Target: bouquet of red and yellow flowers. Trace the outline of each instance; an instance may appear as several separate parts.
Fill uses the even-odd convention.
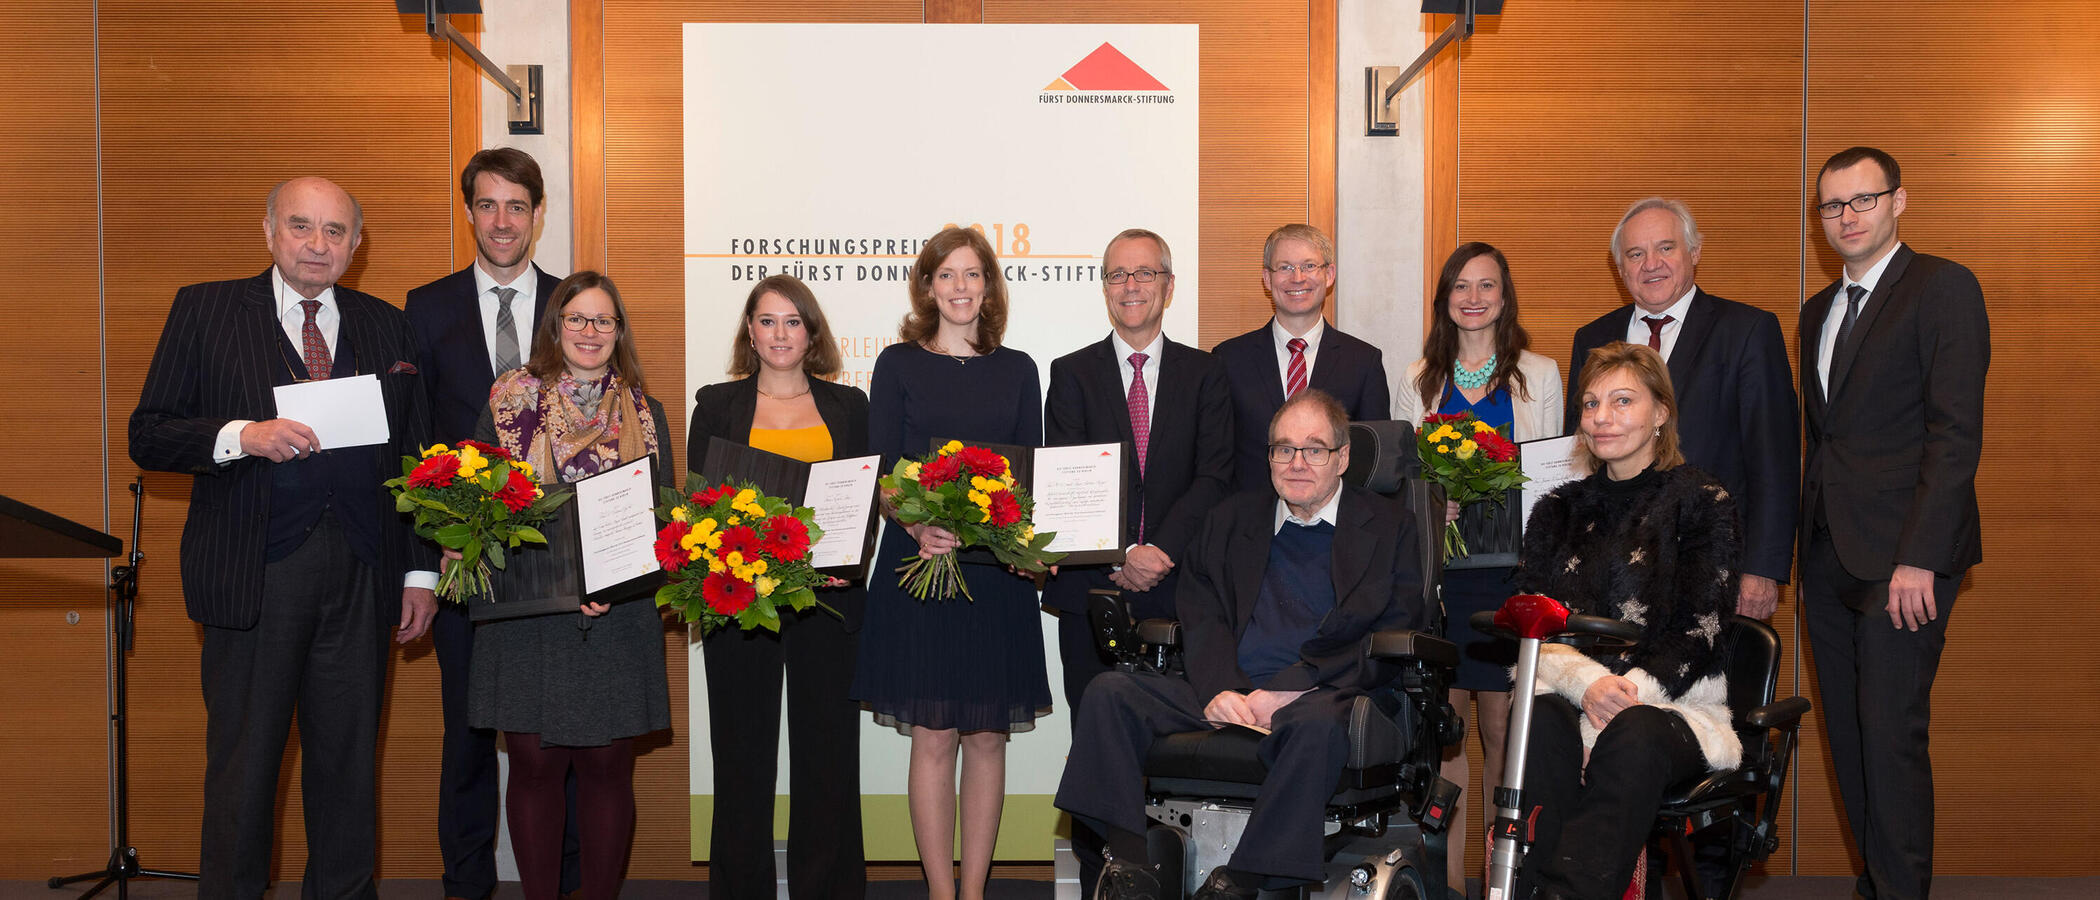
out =
[[[1033,502],[1025,490],[1017,487],[1007,458],[991,450],[950,441],[936,452],[919,459],[900,459],[891,472],[878,481],[899,522],[905,525],[930,524],[954,533],[963,547],[984,546],[1001,562],[1025,572],[1042,572],[1065,555],[1045,550],[1056,534],[1036,532],[1032,523]],[[915,597],[949,599],[959,592],[973,601],[954,552],[928,559],[915,556],[899,567],[900,582]]]
[[[1489,499],[1501,504],[1508,490],[1528,481],[1517,460],[1517,445],[1471,413],[1427,415],[1417,436],[1424,477],[1444,488],[1447,500],[1463,505]],[[1446,523],[1443,546],[1445,561],[1469,553],[1456,521]]]
[[[506,568],[506,552],[526,543],[547,543],[538,528],[569,496],[545,497],[528,462],[513,459],[502,447],[465,439],[456,449],[440,443],[423,450],[420,457],[403,456],[403,476],[384,483],[395,495],[397,511],[414,513],[414,533],[463,555],[441,574],[436,592],[440,599],[459,603],[489,592],[491,568]]]
[[[745,630],[760,628],[779,632],[781,606],[798,612],[820,604],[812,589],[827,582],[809,561],[809,550],[824,532],[814,524],[814,511],[762,493],[746,483],[705,486],[697,474],[691,474],[683,494],[664,488],[657,516],[663,523],[654,548],[669,581],[655,595],[658,607],[674,606],[686,621],[700,623],[704,634],[731,623]]]

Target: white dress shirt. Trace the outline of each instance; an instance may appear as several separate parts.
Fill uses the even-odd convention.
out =
[[[1289,388],[1289,361],[1291,353],[1287,343],[1294,338],[1302,337],[1306,344],[1302,351],[1307,375],[1307,387],[1310,387],[1318,350],[1325,328],[1324,317],[1316,318],[1312,327],[1302,336],[1290,334],[1278,321],[1272,318],[1270,329],[1274,343],[1280,380],[1287,395]]]
[[[1340,496],[1343,492],[1338,482],[1335,489],[1322,506],[1318,508],[1310,519],[1302,519],[1291,513],[1289,505],[1279,498],[1276,502],[1275,515],[1272,534],[1279,532],[1283,526],[1287,522],[1309,527],[1323,521],[1338,527],[1337,515]]]
[[[271,270],[272,288],[281,327],[294,348],[303,348],[305,315],[302,303],[305,299],[285,283],[279,271],[274,265]],[[340,318],[332,284],[314,298],[321,304],[315,315],[315,323],[329,349],[331,360],[335,354]],[[247,456],[240,446],[240,431],[254,420],[232,420],[222,427],[215,442],[213,457],[215,462],[223,465]]]
[[[537,273],[532,265],[526,265],[518,276],[508,284],[500,284],[482,268],[478,259],[472,267],[487,353],[493,367],[496,357],[496,338],[499,304],[495,289],[505,287],[518,291],[512,300],[511,307],[518,344],[521,364],[529,361],[533,342],[535,318],[539,306]]]
[[[1629,343],[1646,347],[1648,343],[1651,328],[1642,318],[1653,315],[1668,316],[1673,319],[1661,327],[1659,353],[1665,362],[1669,360],[1678,336],[1682,331],[1685,319],[1698,289],[1695,284],[1672,305],[1660,313],[1650,314],[1636,304],[1633,308],[1625,340]]]
[[[1849,300],[1849,287],[1854,284],[1864,287],[1867,293],[1862,301],[1859,315],[1863,317],[1868,306],[1875,301],[1874,293],[1879,281],[1897,249],[1903,245],[1900,241],[1867,270],[1858,281],[1851,280],[1848,271],[1841,275],[1838,287],[1833,296],[1818,339],[1819,351],[1817,355],[1818,380],[1826,399],[1829,395],[1829,381],[1830,365],[1836,349],[1837,333],[1841,325]]]

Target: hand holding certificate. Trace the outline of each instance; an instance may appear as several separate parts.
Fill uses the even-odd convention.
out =
[[[302,382],[274,387],[277,417],[300,422],[313,431],[320,449],[334,449],[385,443],[390,437],[390,429],[378,376],[369,375]]]

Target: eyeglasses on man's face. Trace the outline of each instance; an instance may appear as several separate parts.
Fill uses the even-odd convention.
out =
[[[1317,445],[1300,447],[1287,444],[1277,443],[1268,446],[1268,461],[1277,464],[1290,464],[1295,456],[1302,455],[1306,463],[1311,466],[1325,466],[1336,449]]]
[[[563,326],[570,332],[583,332],[588,326],[599,333],[614,333],[617,329],[621,320],[616,316],[606,315],[591,317],[578,314],[567,314],[562,317]]]
[[[1161,277],[1173,277],[1171,272],[1156,270],[1149,268],[1140,268],[1133,271],[1116,270],[1108,273],[1103,277],[1107,284],[1119,285],[1132,280],[1142,283],[1150,283]]]
[[[1899,188],[1893,187],[1887,190],[1859,195],[1844,201],[1832,201],[1819,204],[1816,208],[1821,218],[1832,219],[1840,217],[1848,205],[1855,212],[1865,212],[1875,208],[1880,197],[1891,194]]]
[[[1279,263],[1266,268],[1270,273],[1289,277],[1294,277],[1300,273],[1310,276],[1316,275],[1330,264],[1325,262],[1319,263],[1304,262],[1300,263]]]

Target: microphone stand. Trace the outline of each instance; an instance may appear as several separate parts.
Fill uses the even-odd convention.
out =
[[[109,778],[111,829],[111,852],[107,865],[102,869],[77,875],[49,878],[46,886],[55,889],[70,883],[92,879],[100,880],[79,898],[87,900],[114,883],[119,900],[127,899],[129,879],[147,877],[197,881],[197,874],[142,868],[128,837],[127,658],[134,643],[134,617],[138,567],[145,557],[140,547],[143,497],[142,479],[137,477],[127,486],[134,499],[131,550],[124,565],[112,566],[106,604],[109,629],[106,641],[108,652],[107,684],[109,717]]]

